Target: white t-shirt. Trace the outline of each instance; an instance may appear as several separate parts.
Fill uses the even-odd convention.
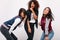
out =
[[[35,23],[35,20],[33,16],[33,13],[31,13],[31,18],[30,23]]]
[[[48,29],[49,25],[50,19],[48,19],[46,18],[45,30],[45,35],[48,35],[48,31],[49,27]]]

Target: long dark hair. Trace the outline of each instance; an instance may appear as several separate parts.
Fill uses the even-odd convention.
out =
[[[20,17],[22,12],[23,12],[25,17],[26,13],[26,10],[23,8],[22,7],[19,11],[18,17],[19,15]]]
[[[43,10],[46,10],[46,8],[50,9],[49,10],[48,14],[46,16],[43,12],[43,17],[47,17],[46,18],[54,20],[52,12],[50,8],[51,7],[47,7]]]
[[[29,1],[28,5],[28,9],[32,8],[31,7],[31,3],[34,2],[36,10],[37,9],[39,8],[39,4],[38,1],[34,0],[30,0],[32,1]]]

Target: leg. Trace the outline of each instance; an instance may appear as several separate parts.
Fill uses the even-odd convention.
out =
[[[51,40],[53,38],[54,34],[53,30],[51,33],[50,31],[48,38],[49,36],[49,40]]]
[[[8,30],[6,28],[2,27],[1,28],[1,33],[5,36],[7,40],[14,40],[12,36],[11,38],[11,35],[10,35]]]
[[[34,32],[34,24],[30,24],[31,31],[32,32],[27,35],[29,36],[28,40],[33,40]]]
[[[31,28],[31,38],[30,36],[31,40],[33,40],[34,34],[34,24],[30,24]]]
[[[25,24],[25,28],[28,38],[27,40],[33,40],[34,32],[34,24],[30,24],[31,32],[31,33],[28,32],[28,28]]]
[[[27,40],[29,39],[29,38],[28,34],[29,36],[28,27],[25,23],[24,27],[27,34],[28,38]]]
[[[40,40],[44,40],[45,37],[43,36],[45,35],[44,32],[43,32]]]

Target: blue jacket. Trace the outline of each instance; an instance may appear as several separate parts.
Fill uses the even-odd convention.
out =
[[[6,26],[10,28],[15,21],[16,18],[22,18],[19,16],[15,16],[15,17],[3,23],[6,25]]]

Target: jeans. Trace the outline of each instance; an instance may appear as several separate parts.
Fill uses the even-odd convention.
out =
[[[7,40],[17,40],[17,37],[12,33],[13,34],[9,34],[9,30],[8,30],[2,26],[1,25],[1,29],[0,29],[2,34],[4,35]]]
[[[52,39],[54,35],[54,31],[51,31],[48,36],[49,40],[51,40]],[[43,32],[40,40],[44,40],[45,36],[44,38],[45,33]]]

